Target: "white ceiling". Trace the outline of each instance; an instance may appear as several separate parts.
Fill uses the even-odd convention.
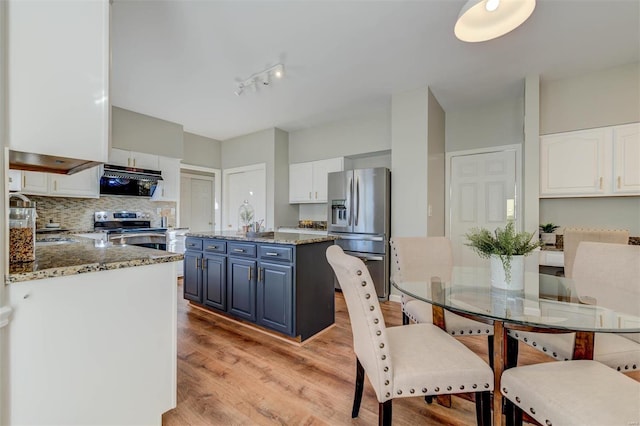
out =
[[[221,140],[272,127],[292,131],[389,108],[392,94],[429,85],[446,112],[521,94],[524,76],[539,73],[542,80],[559,78],[640,61],[640,0],[539,0],[532,17],[513,32],[492,41],[470,44],[459,41],[453,36],[453,25],[466,0],[380,1],[330,1],[308,0],[284,1],[226,1],[184,0],[162,1],[114,0],[112,11],[112,105],[183,124],[185,131]],[[258,91],[236,96],[237,83],[278,62],[285,64],[286,77]]]

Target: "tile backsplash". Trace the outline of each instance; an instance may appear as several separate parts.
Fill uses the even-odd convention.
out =
[[[38,216],[36,224],[36,228],[43,228],[50,222],[59,223],[62,228],[76,231],[89,232],[93,231],[94,212],[106,210],[115,211],[121,210],[138,211],[149,213],[152,227],[160,227],[160,216],[168,216],[168,226],[176,226],[176,202],[158,202],[139,197],[103,196],[97,199],[62,197],[28,196],[30,200],[36,202],[36,209]],[[161,209],[159,215],[157,209]]]

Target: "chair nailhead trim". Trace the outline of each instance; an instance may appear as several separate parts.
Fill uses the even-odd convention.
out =
[[[535,414],[535,412],[534,408],[531,407],[530,410],[532,414]]]
[[[461,385],[460,388],[460,390],[464,390],[465,386],[463,385]]]
[[[374,324],[378,324],[379,322],[379,321],[376,317],[374,320]]]
[[[357,272],[357,275],[361,276],[359,275],[362,275],[362,271],[361,270],[357,270],[356,274]]]
[[[385,366],[384,368],[384,372],[388,372],[389,368]]]
[[[402,390],[398,390],[397,393],[399,395],[403,394],[402,393]]]
[[[485,332],[488,334],[489,332],[490,334],[490,330],[488,328]]]
[[[481,332],[480,328],[477,332],[478,332],[479,335]]]
[[[415,390],[414,389],[410,389],[409,393],[410,392],[412,394],[416,393],[415,392]]]
[[[464,333],[463,329],[462,331],[461,329],[460,334],[463,335]]]
[[[516,398],[515,397],[517,403],[520,403],[521,401],[521,400],[517,395]]]
[[[617,371],[621,371],[621,367],[618,366],[617,369]]]
[[[542,348],[543,352],[547,352],[547,348],[545,347]]]
[[[389,385],[389,380],[385,380],[384,384],[385,382],[385,385]]]
[[[422,393],[427,393],[427,388],[422,388]]]
[[[375,309],[374,306],[370,306],[369,310],[370,308],[370,311],[373,311]]]
[[[370,297],[370,294],[367,293],[365,296],[366,299],[370,299],[371,295]]]
[[[454,335],[457,333],[454,331],[452,331],[451,334]]]
[[[451,385],[450,387],[449,385],[447,388],[448,391],[451,391],[452,389]]]
[[[384,360],[386,359],[386,355],[382,355],[381,359]]]
[[[557,353],[555,352],[552,353],[553,357],[557,357]]]
[[[624,369],[625,367],[625,370],[628,370],[628,365],[625,365]]]
[[[516,338],[519,337],[518,333],[516,333],[515,336]]]
[[[376,333],[377,336],[380,336],[381,335],[381,331],[379,329]]]
[[[477,387],[477,384],[473,384],[472,387],[474,389],[478,388]]]
[[[485,383],[484,387],[487,389],[490,387],[489,383]]]
[[[380,343],[379,347],[382,348],[384,348],[385,344],[384,346],[384,343]]]
[[[533,347],[537,347],[537,342],[533,341],[535,342],[532,343]]]
[[[436,392],[439,392],[439,387],[437,387],[433,390]]]
[[[389,397],[390,395],[390,394],[388,391],[386,394],[386,397]]]
[[[528,342],[528,338],[525,337],[524,340],[525,343]]]
[[[504,394],[508,394],[507,388],[503,387],[502,390]]]
[[[637,369],[637,365],[635,364],[633,364],[632,367],[634,370]]]
[[[552,424],[549,420],[545,420],[545,424],[548,426],[552,426]]]
[[[367,283],[365,282],[367,281],[362,281],[361,284],[361,286],[365,287]]]

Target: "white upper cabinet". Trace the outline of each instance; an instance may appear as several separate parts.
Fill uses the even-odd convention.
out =
[[[613,192],[617,194],[640,194],[640,122],[627,125],[619,126],[614,127],[613,142],[613,173],[614,183]]]
[[[302,163],[290,164],[289,177],[289,189],[290,193],[289,200],[290,203],[327,203],[327,176],[329,172],[342,171],[344,167],[344,159],[341,157],[324,160]]]
[[[94,161],[106,162],[109,148],[109,7],[109,0],[75,1],[34,1],[8,0],[7,4],[7,129],[8,145],[11,150]]]
[[[153,201],[173,201],[177,202],[179,200],[180,192],[180,159],[159,156],[159,169],[162,174],[162,181],[159,181],[158,185],[151,199]]]
[[[127,150],[115,149],[111,149],[109,157],[109,164],[138,168],[143,169],[156,170],[160,170],[159,161],[159,156],[157,155],[137,152]]]
[[[635,123],[630,125],[614,126],[542,136],[540,144],[540,197],[562,197],[609,196],[622,195],[640,195],[640,123]]]
[[[99,198],[99,174],[101,168],[96,166],[76,173],[71,175],[54,174],[38,172],[22,171],[21,192],[31,195],[40,195],[64,197]]]

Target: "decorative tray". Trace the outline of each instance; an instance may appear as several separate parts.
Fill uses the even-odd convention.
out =
[[[251,231],[246,233],[246,237],[259,237],[263,238],[268,237],[273,237],[275,234],[275,232],[273,231],[255,232],[251,232]]]

